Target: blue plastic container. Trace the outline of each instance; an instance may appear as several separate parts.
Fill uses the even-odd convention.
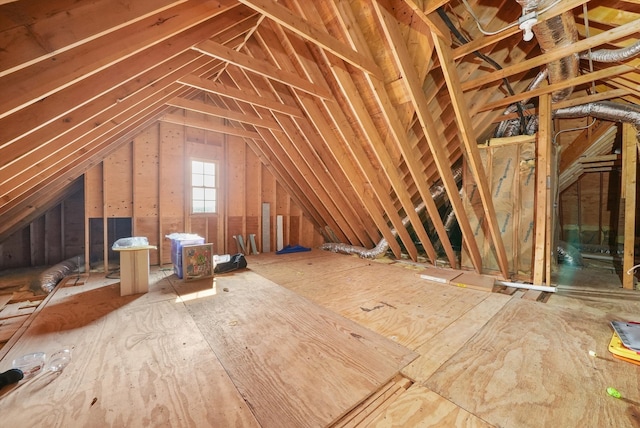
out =
[[[186,245],[205,244],[205,239],[196,234],[182,233],[173,233],[165,237],[171,240],[171,259],[174,268],[174,272],[179,279],[183,279],[182,247]]]

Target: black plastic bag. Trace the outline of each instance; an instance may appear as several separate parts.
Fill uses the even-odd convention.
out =
[[[245,257],[242,253],[238,253],[230,256],[230,261],[216,264],[214,269],[214,273],[224,273],[228,272],[247,267],[247,262]]]

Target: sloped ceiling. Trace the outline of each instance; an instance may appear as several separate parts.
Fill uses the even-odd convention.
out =
[[[24,224],[25,220],[57,202],[84,172],[146,127],[160,119],[242,136],[321,231],[328,227],[340,241],[369,248],[385,237],[397,257],[402,250],[415,260],[420,245],[433,261],[436,243],[451,262],[455,257],[429,187],[441,181],[456,214],[463,214],[452,167],[464,154],[472,163],[479,143],[488,137],[512,102],[531,99],[525,108],[536,115],[537,97],[563,87],[574,87],[572,98],[562,101],[562,107],[604,99],[637,105],[639,96],[636,58],[605,64],[581,60],[579,76],[527,91],[528,84],[550,61],[590,49],[615,49],[632,45],[639,38],[640,1],[541,1],[539,23],[567,11],[575,17],[580,42],[542,52],[536,38],[525,42],[516,22],[523,11],[517,0],[315,0],[202,0],[99,0],[84,2],[70,0],[0,2],[0,68],[0,241]],[[592,143],[587,133],[577,131],[564,133],[560,142],[578,156]],[[182,109],[197,111],[220,120],[189,122]],[[423,204],[433,230],[429,232],[416,208]],[[471,11],[484,28],[497,32],[493,36],[481,33]],[[556,123],[558,129],[574,128],[576,120]],[[463,236],[469,227],[463,215],[458,215]],[[469,43],[452,36],[453,26]],[[484,208],[491,217],[490,203]]]

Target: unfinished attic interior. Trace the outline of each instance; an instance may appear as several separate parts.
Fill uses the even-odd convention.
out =
[[[636,0],[138,0],[0,0],[0,373],[9,373],[20,356],[44,352],[41,364],[20,379],[0,375],[0,401],[7,426],[442,427],[638,426],[640,422],[639,360],[634,343],[613,327],[639,320],[640,300],[637,290],[637,161],[640,150],[640,2]],[[208,274],[188,276],[190,241],[175,236],[199,237]],[[240,254],[248,266],[214,274],[213,257]],[[117,248],[127,238],[144,239],[144,248]],[[66,360],[51,357],[66,348]]]

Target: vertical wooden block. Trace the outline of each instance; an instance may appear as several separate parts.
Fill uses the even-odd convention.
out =
[[[119,250],[120,256],[120,295],[125,296],[134,294],[145,293],[148,291],[149,279],[149,248],[141,249],[127,249]]]

